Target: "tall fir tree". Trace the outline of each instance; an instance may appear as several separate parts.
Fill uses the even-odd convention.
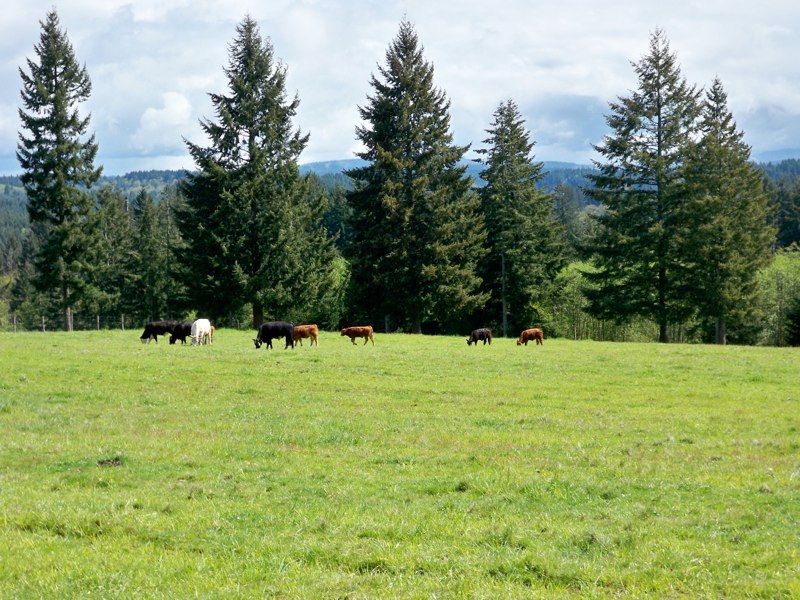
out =
[[[633,66],[638,79],[638,90],[609,104],[612,112],[605,117],[611,131],[595,149],[604,160],[595,162],[598,173],[590,176],[594,186],[588,192],[606,208],[599,218],[600,226],[592,244],[598,272],[587,275],[597,286],[590,292],[591,310],[600,317],[621,320],[637,315],[652,319],[659,325],[659,341],[668,342],[668,325],[685,321],[692,313],[688,283],[684,277],[683,265],[685,258],[680,239],[686,224],[678,218],[681,206],[688,198],[683,168],[697,128],[700,91],[686,83],[664,33],[658,29],[650,38],[649,53]]]
[[[507,100],[497,108],[491,128],[487,130],[489,137],[483,141],[488,147],[476,151],[483,157],[480,161],[485,167],[480,176],[487,184],[480,189],[482,209],[487,228],[489,252],[483,262],[481,272],[484,288],[490,296],[489,314],[502,322],[503,335],[508,336],[509,325],[515,330],[541,324],[537,308],[542,306],[549,290],[549,285],[565,262],[564,231],[554,218],[552,198],[538,187],[545,175],[542,163],[534,161],[532,152],[534,144],[524,126],[524,120],[515,102]]]
[[[773,192],[776,215],[775,219],[778,231],[777,236],[777,247],[785,248],[795,244],[800,244],[800,177],[792,181],[782,180],[778,183]]]
[[[152,196],[146,191],[142,189],[133,201],[132,208],[136,229],[135,235],[136,243],[136,252],[131,276],[129,280],[127,297],[128,301],[127,311],[145,320],[150,321],[166,318],[174,318],[168,300],[172,283],[169,276],[170,257],[167,243],[170,237],[159,217],[159,211]]]
[[[398,325],[420,333],[423,321],[452,322],[482,305],[487,296],[479,291],[477,264],[484,252],[485,233],[479,211],[479,199],[471,189],[472,183],[465,166],[459,164],[468,147],[455,145],[450,130],[449,101],[444,92],[433,86],[433,66],[425,60],[414,26],[404,21],[386,53],[386,66],[378,66],[380,77],[371,76],[373,92],[359,112],[365,124],[357,128],[357,136],[366,149],[357,155],[367,161],[366,165],[346,172],[354,181],[356,188],[347,194],[350,209],[348,256],[352,266],[352,285],[358,316],[372,320],[383,320],[386,328]]]
[[[197,307],[217,318],[237,310],[246,304],[252,305],[253,326],[257,328],[265,317],[284,317],[288,311],[313,303],[314,298],[303,292],[302,285],[325,277],[328,273],[312,271],[311,263],[332,270],[334,264],[316,259],[332,250],[332,241],[313,220],[315,210],[308,204],[307,181],[300,176],[297,161],[309,137],[293,130],[292,121],[299,104],[299,98],[286,98],[286,68],[275,59],[273,46],[268,38],[262,39],[258,25],[249,15],[237,26],[235,39],[230,46],[228,67],[224,70],[228,80],[228,94],[210,94],[217,121],[205,120],[200,124],[212,143],[208,148],[186,142],[199,171],[189,175],[183,189],[186,199],[185,208],[178,213],[178,222],[186,247],[182,254],[189,279],[186,283]]]
[[[21,92],[23,107],[19,111],[22,127],[17,148],[17,157],[23,171],[21,179],[28,197],[28,211],[31,222],[41,224],[34,283],[39,290],[57,291],[66,330],[71,330],[73,308],[85,298],[96,294],[90,257],[97,239],[92,217],[93,201],[87,190],[100,177],[101,169],[93,167],[98,148],[93,135],[84,140],[91,117],[81,117],[77,107],[91,95],[91,83],[86,68],[78,64],[74,51],[65,31],[61,29],[57,14],[54,8],[41,23],[40,41],[34,48],[38,61],[27,59],[28,72],[20,69],[23,86]]]
[[[134,272],[135,243],[134,228],[127,200],[118,188],[103,185],[98,194],[96,215],[100,235],[95,263],[97,270],[96,282],[101,292],[96,308],[98,314],[119,316],[125,312],[124,306],[128,295],[128,284]]]
[[[750,163],[750,148],[743,140],[744,133],[738,130],[727,104],[727,96],[719,79],[715,79],[705,98],[700,121],[700,138],[687,159],[685,172],[691,195],[691,201],[680,204],[678,217],[685,227],[683,242],[686,246],[685,270],[699,315],[713,321],[715,343],[726,343],[729,322],[745,323],[751,321],[759,269],[768,263],[777,230],[769,224],[772,214],[760,171]]]

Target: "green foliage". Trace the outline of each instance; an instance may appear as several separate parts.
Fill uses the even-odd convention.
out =
[[[86,307],[94,314],[121,314],[129,311],[125,310],[124,303],[131,291],[128,286],[135,270],[135,253],[140,246],[134,238],[134,227],[126,200],[116,188],[106,186],[100,189],[97,198],[97,208],[95,216],[100,237],[94,262],[97,266],[95,281],[98,289],[102,291],[94,307]]]
[[[797,351],[789,349],[581,342],[547,339],[543,346],[517,347],[512,339],[468,349],[462,338],[377,334],[375,347],[355,347],[336,333],[322,332],[319,348],[254,351],[250,333],[221,329],[213,345],[200,348],[138,343],[139,331],[0,334],[0,474],[1,589],[8,598],[164,597],[407,598],[665,597],[708,598],[792,598],[800,595],[796,523],[800,522],[798,466]]]
[[[599,272],[590,276],[598,285],[590,295],[593,310],[598,316],[620,320],[633,316],[641,316],[659,322],[661,342],[668,341],[668,324],[685,320],[693,311],[686,294],[683,268],[686,248],[679,243],[685,224],[678,218],[681,205],[688,200],[683,169],[692,138],[697,129],[696,118],[699,112],[698,91],[685,80],[663,32],[658,29],[651,37],[649,53],[633,65],[639,81],[638,89],[630,95],[610,104],[611,114],[606,117],[611,132],[596,149],[603,158],[598,174],[590,176],[595,186],[589,193],[607,209],[599,217],[600,228],[594,241],[594,255]]]
[[[792,310],[800,296],[800,247],[794,246],[777,252],[772,263],[758,273],[758,316],[757,327],[759,343],[778,346],[785,346],[791,343],[794,319]]]
[[[286,68],[276,61],[270,40],[262,38],[255,20],[248,16],[237,26],[237,36],[230,48],[230,63],[225,70],[230,95],[211,94],[217,121],[205,120],[201,123],[212,144],[208,147],[187,143],[199,171],[188,175],[183,189],[187,202],[178,212],[178,223],[186,246],[181,252],[186,288],[196,307],[216,318],[236,312],[247,303],[252,306],[254,327],[266,318],[284,318],[289,311],[312,307],[323,293],[322,286],[331,273],[336,252],[332,242],[320,224],[326,208],[324,189],[299,174],[297,160],[309,137],[292,130],[291,119],[295,116],[300,99],[286,96]]]
[[[476,273],[477,263],[484,252],[485,235],[479,213],[479,200],[471,189],[471,181],[460,162],[468,147],[455,146],[450,128],[449,102],[444,93],[433,86],[433,66],[424,59],[413,25],[402,21],[399,32],[386,53],[386,66],[379,66],[380,78],[373,75],[371,81],[374,91],[366,106],[359,109],[365,125],[357,127],[357,136],[366,149],[357,155],[367,163],[346,172],[354,181],[354,189],[346,194],[352,211],[349,225],[352,238],[346,253],[351,264],[355,317],[395,323],[419,333],[423,322],[452,320],[473,311],[484,303],[486,296],[477,291],[480,281]]]
[[[93,269],[90,258],[96,242],[91,215],[93,203],[85,188],[91,186],[101,173],[93,164],[98,148],[93,135],[84,141],[90,117],[81,118],[77,106],[89,98],[92,87],[86,69],[78,64],[71,45],[53,8],[41,24],[40,42],[34,48],[38,61],[27,59],[28,73],[20,69],[23,86],[21,93],[23,104],[19,114],[24,132],[20,132],[17,156],[23,171],[21,179],[27,195],[30,221],[41,225],[37,232],[39,239],[34,283],[40,291],[58,290],[60,307],[65,315],[64,329],[71,329],[72,307],[83,302],[91,303],[99,292],[92,283]]]
[[[547,296],[549,286],[558,271],[564,265],[564,230],[553,216],[553,201],[550,195],[540,191],[539,184],[543,178],[542,163],[534,162],[532,151],[534,145],[524,127],[524,121],[516,104],[509,100],[500,105],[495,112],[488,138],[484,142],[489,147],[477,150],[485,169],[480,175],[486,183],[479,191],[488,235],[488,252],[481,266],[483,289],[490,296],[484,311],[486,322],[503,322],[503,336],[508,335],[509,325],[512,331],[542,323],[541,309],[535,309]]]
[[[800,244],[800,177],[793,180],[781,180],[775,188],[772,195],[775,208],[775,217],[777,229],[777,247],[785,248],[795,244]]]
[[[738,131],[727,106],[727,97],[718,78],[707,92],[700,121],[701,137],[690,153],[685,169],[690,188],[689,199],[678,206],[678,219],[682,224],[681,244],[686,246],[684,267],[686,272],[680,283],[690,290],[694,305],[701,319],[709,319],[715,323],[715,342],[726,343],[729,325],[752,323],[757,272],[769,262],[775,239],[775,229],[769,225],[771,214],[761,175],[750,163],[750,149],[743,141],[743,132]],[[735,342],[737,335],[733,326],[731,336]]]

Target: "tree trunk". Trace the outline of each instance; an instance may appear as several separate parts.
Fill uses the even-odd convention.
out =
[[[666,320],[661,320],[659,327],[660,331],[659,332],[659,343],[669,343],[668,329],[668,325]]]
[[[727,334],[725,320],[721,317],[717,317],[715,325],[715,333],[716,343],[722,345],[727,345]]]
[[[415,318],[412,323],[412,333],[417,334],[421,334],[421,320],[417,318]]]
[[[263,306],[259,303],[253,303],[253,328],[258,330],[263,322],[264,316],[264,310]]]
[[[501,290],[502,312],[502,317],[503,337],[508,337],[507,303],[506,299],[505,282],[505,257],[503,253],[501,256]]]
[[[64,331],[69,332],[73,331],[72,326],[72,318],[69,294],[69,289],[65,282],[62,281],[62,287],[61,292],[62,300],[64,308],[64,316],[65,320],[64,325]]]

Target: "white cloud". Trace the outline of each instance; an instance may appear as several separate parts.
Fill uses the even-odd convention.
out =
[[[185,95],[175,92],[167,92],[162,95],[163,104],[159,107],[150,107],[145,110],[140,119],[138,128],[132,136],[132,147],[146,155],[161,151],[178,147],[183,133],[190,129],[192,118],[192,105]]]
[[[435,66],[435,82],[451,99],[452,126],[457,143],[479,145],[499,103],[510,97],[519,104],[536,141],[537,159],[582,160],[602,135],[607,103],[637,86],[631,63],[647,53],[650,33],[663,27],[688,80],[703,87],[720,76],[736,119],[757,152],[800,146],[800,64],[796,60],[800,44],[800,5],[778,0],[764,0],[756,7],[742,0],[673,0],[666,11],[662,3],[619,0],[591,3],[580,0],[540,3],[517,0],[488,3],[482,0],[272,0],[267,3],[257,0],[71,0],[57,8],[80,62],[87,65],[94,86],[87,108],[100,147],[99,162],[112,160],[120,169],[124,157],[132,169],[156,156],[181,156],[186,151],[181,138],[203,143],[197,120],[212,116],[208,92],[226,92],[224,70],[236,26],[247,13],[255,18],[288,69],[289,94],[299,93],[301,104],[294,126],[312,134],[302,160],[327,160],[350,157],[359,144],[355,139],[358,111],[371,91],[369,83],[404,17],[415,25],[427,59]],[[8,164],[15,151],[20,82],[18,71],[39,39],[39,22],[53,6],[52,0],[6,0],[0,22],[0,164]]]

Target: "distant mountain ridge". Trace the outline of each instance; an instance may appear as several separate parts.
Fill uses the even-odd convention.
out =
[[[359,167],[367,164],[367,161],[360,159],[338,159],[340,160],[318,161],[306,163],[300,165],[300,170],[302,174],[312,172],[320,176],[325,175],[333,175],[341,173],[345,170]],[[551,161],[544,161],[543,164],[544,171],[569,170],[590,170],[594,168],[590,165],[583,165],[569,162]],[[468,160],[464,160],[463,164],[467,166],[468,172],[476,178],[483,167],[478,163]]]

